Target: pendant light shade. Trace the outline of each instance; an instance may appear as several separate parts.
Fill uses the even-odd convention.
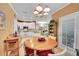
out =
[[[42,8],[40,4],[38,4],[35,8],[34,12],[33,13],[37,16],[47,16],[50,10],[51,9],[47,6],[49,5],[45,5],[45,7],[42,6]]]
[[[40,3],[36,8],[37,11],[40,12],[44,9],[40,6]]]
[[[50,10],[50,8],[46,7],[45,9],[44,7],[44,12],[49,12]]]

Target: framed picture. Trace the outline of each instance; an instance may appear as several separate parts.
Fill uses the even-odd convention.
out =
[[[5,13],[0,11],[0,30],[4,30],[5,28]]]

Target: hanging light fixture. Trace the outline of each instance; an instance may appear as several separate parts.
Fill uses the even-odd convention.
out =
[[[34,13],[35,15],[39,14],[39,12],[35,10]]]
[[[36,8],[37,11],[40,12],[44,9],[39,5],[41,4],[38,4],[38,6]]]
[[[50,9],[47,5],[44,9],[45,14],[46,13],[50,11]]]
[[[39,16],[47,16],[50,10],[50,8],[46,5],[44,9],[39,3],[35,8],[34,13],[33,11],[34,15]]]

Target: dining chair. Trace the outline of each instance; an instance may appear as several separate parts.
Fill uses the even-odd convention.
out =
[[[56,37],[54,36],[49,36],[51,35],[47,36],[51,39],[56,40]]]
[[[65,54],[67,50],[67,48],[64,48],[64,50],[63,48],[61,52],[57,52],[54,54],[48,54],[48,56],[65,56]],[[55,51],[54,50],[54,52],[55,52]]]

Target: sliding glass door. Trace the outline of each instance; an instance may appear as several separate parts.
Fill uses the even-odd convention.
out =
[[[61,20],[61,34],[62,44],[71,48],[74,48],[74,28],[75,30],[74,25],[74,19],[65,19]]]
[[[69,20],[64,20],[60,23],[62,23],[62,33],[61,31],[62,39],[62,44],[63,44],[69,47],[74,48],[74,19],[67,19]]]
[[[76,51],[75,53],[75,49],[79,49],[79,44],[78,46],[79,42],[79,34],[78,36],[79,32],[79,29],[78,31],[79,27],[78,24],[79,26],[79,12],[76,12],[62,17],[61,17],[59,21],[59,30],[58,31],[59,35],[58,33],[59,37],[58,35],[59,39],[59,45],[63,47],[63,48],[67,47],[67,48],[70,53],[75,55]]]

